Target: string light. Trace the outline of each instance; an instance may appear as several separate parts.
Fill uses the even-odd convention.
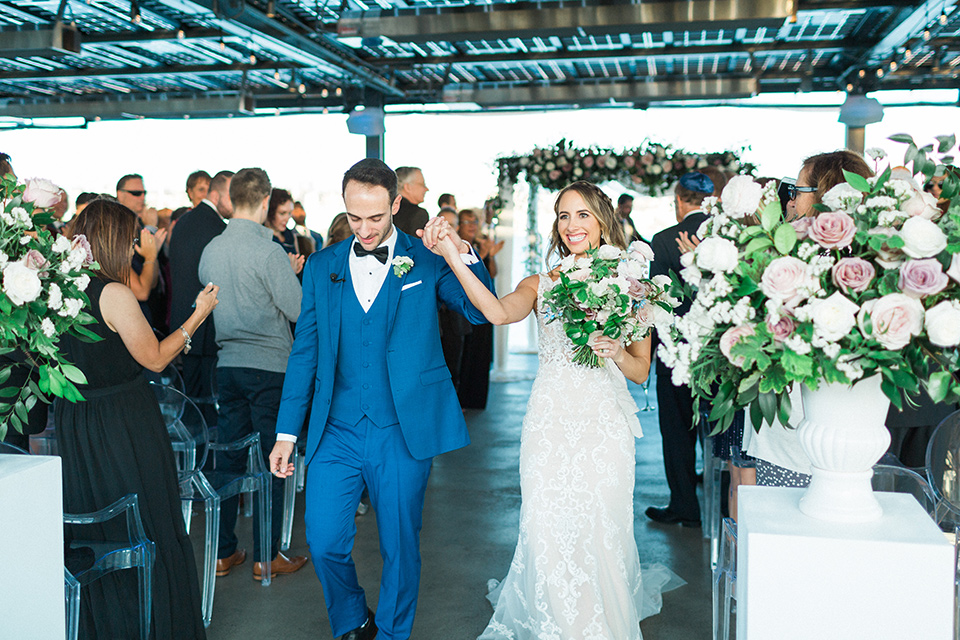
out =
[[[884,73],[884,72],[882,68],[878,68],[876,71],[876,74],[878,78],[879,78],[883,77]]]
[[[898,65],[896,61],[892,61],[889,66],[890,70],[890,72],[894,72],[898,69]]]
[[[928,42],[931,38],[931,33],[929,29],[925,29],[923,32],[923,39]]]
[[[250,63],[251,65],[256,64],[257,60],[256,56],[253,54],[251,54],[249,58]]]
[[[136,24],[139,24],[141,21],[141,14],[139,6],[137,0],[132,0],[131,5],[131,21]]]
[[[942,25],[946,25],[948,21],[948,17],[945,11],[946,10],[943,10],[940,15],[938,19],[939,23]]]
[[[330,112],[329,111],[327,107],[324,107],[322,111],[323,114],[326,115]]]
[[[267,4],[266,15],[269,18],[274,18],[276,14],[275,0],[269,0]]]
[[[862,70],[859,70],[859,74],[858,74],[860,78],[864,78],[866,73],[864,69],[860,69]]]
[[[305,94],[306,90],[306,87],[304,83],[300,83],[297,90],[301,94]]]
[[[185,31],[181,28],[177,30],[176,35],[177,39],[182,40],[185,38]]]
[[[280,80],[281,75],[279,70],[275,70],[274,74],[273,75],[274,79],[278,81]]]
[[[335,93],[338,97],[342,95],[342,89],[341,87],[337,87]]]
[[[321,92],[321,96],[324,98],[326,98],[329,96],[329,92],[327,88],[325,87],[324,87]]]

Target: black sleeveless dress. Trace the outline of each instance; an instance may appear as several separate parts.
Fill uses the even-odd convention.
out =
[[[104,340],[89,344],[68,336],[61,341],[61,352],[84,372],[89,384],[78,387],[87,401],[76,403],[57,401],[55,413],[57,441],[62,459],[64,511],[71,513],[87,513],[102,509],[127,494],[137,493],[146,536],[156,544],[156,560],[153,574],[152,637],[157,640],[206,638],[201,616],[201,599],[193,548],[184,528],[174,455],[159,406],[142,373],[142,368],[130,355],[119,336],[104,325],[99,299],[106,282],[93,278],[87,291],[91,304],[91,313],[99,323],[88,327]],[[136,570],[124,570],[109,574],[82,589],[80,638],[112,640],[139,637],[139,600]],[[96,531],[106,540],[125,540],[125,517]],[[91,539],[92,526],[66,529],[66,539]]]

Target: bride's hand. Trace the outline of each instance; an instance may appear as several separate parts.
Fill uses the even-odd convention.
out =
[[[441,217],[436,217],[428,221],[424,229],[417,231],[417,235],[421,237],[426,248],[437,255],[446,258],[451,258],[460,253],[460,247],[461,241],[456,233],[445,219]]]
[[[595,355],[599,358],[609,358],[615,363],[620,361],[624,352],[622,345],[617,341],[605,336],[600,336],[595,339],[591,346]]]

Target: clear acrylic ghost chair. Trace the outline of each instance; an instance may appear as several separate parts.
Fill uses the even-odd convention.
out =
[[[730,640],[731,618],[734,613],[732,603],[736,599],[737,531],[737,523],[730,518],[724,518],[721,524],[720,543],[718,561],[713,571],[713,640]]]
[[[703,455],[704,503],[701,515],[703,527],[702,531],[703,539],[710,539],[711,559],[711,566],[716,564],[719,551],[719,542],[722,514],[722,497],[723,475],[726,470],[726,461],[714,455],[714,437],[704,438]]]
[[[77,640],[79,629],[80,597],[80,584],[65,566],[64,571],[66,626],[66,640]]]
[[[934,431],[928,443],[926,454],[926,475],[937,502],[935,520],[943,531],[954,531],[955,555],[954,559],[955,575],[955,605],[954,638],[960,638],[960,543],[960,475],[960,410],[945,417]]]
[[[165,386],[173,387],[179,391],[184,391],[184,383],[182,377],[174,365],[170,364],[161,372],[154,372],[148,369],[143,369],[143,376],[150,382],[156,383]]]
[[[254,495],[259,511],[259,531],[254,533],[260,535],[260,559],[262,570],[261,586],[267,587],[271,581],[271,525],[272,505],[271,490],[272,476],[264,464],[258,433],[253,433],[240,440],[228,443],[210,443],[209,449],[213,454],[213,465],[209,477],[221,501],[243,493],[249,496]],[[230,474],[220,469],[217,458],[219,453],[236,452],[247,452],[247,471],[242,474]],[[250,500],[251,505],[255,500]]]
[[[178,464],[178,477],[186,532],[190,532],[194,502],[204,504],[205,518],[202,602],[202,613],[205,626],[209,626],[212,618],[215,583],[215,577],[220,519],[220,497],[202,471],[208,454],[210,435],[202,413],[190,399],[177,389],[151,382],[151,386],[162,407],[180,407],[178,418],[168,425],[168,431]]]
[[[77,572],[74,577],[81,586],[85,586],[114,571],[134,568],[138,569],[139,583],[141,640],[147,640],[150,635],[152,608],[153,569],[156,555],[155,544],[146,537],[141,518],[137,494],[129,494],[107,507],[90,514],[74,514],[64,513],[64,523],[70,525],[98,525],[123,516],[126,521],[127,540],[118,542],[72,539],[69,547],[76,549],[86,547],[92,549],[96,559],[92,566]]]
[[[56,403],[62,401],[58,399],[54,399],[52,404],[48,407],[47,422],[46,429],[38,434],[30,435],[30,445],[31,452],[40,455],[49,455],[54,456],[58,455],[58,449],[56,437],[56,427],[54,418]]]
[[[875,491],[905,493],[912,495],[922,507],[932,518],[936,517],[936,508],[937,502],[933,490],[925,479],[915,471],[902,466],[882,464],[876,464],[873,468],[872,486]]]
[[[301,491],[301,480],[304,476],[303,471],[303,454],[297,443],[290,458],[290,463],[294,464],[294,474],[284,480],[284,509],[281,532],[280,549],[284,551],[288,550],[291,543],[295,509],[296,493]]]

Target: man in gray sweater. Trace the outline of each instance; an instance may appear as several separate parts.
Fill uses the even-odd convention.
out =
[[[286,366],[293,342],[290,323],[295,322],[300,314],[302,291],[296,275],[302,269],[304,258],[287,254],[280,245],[272,241],[272,232],[263,225],[272,188],[267,174],[260,168],[246,168],[234,175],[229,190],[234,209],[233,216],[223,233],[210,241],[204,250],[199,263],[200,282],[216,282],[221,287],[220,302],[216,311],[217,343],[220,348],[217,370],[219,393],[219,443],[233,442],[255,432],[259,433],[264,462],[275,443],[275,430]],[[222,501],[216,575],[223,576],[246,559],[246,550],[239,549],[235,529],[238,507],[238,497]],[[271,550],[271,576],[296,572],[307,562],[306,556],[287,558],[278,549],[282,519],[283,480],[272,476]],[[244,452],[225,452],[218,455],[218,471],[230,476],[244,473],[247,464]],[[253,577],[259,581],[263,576],[259,536],[255,535]],[[255,510],[254,532],[259,531],[259,519]]]

